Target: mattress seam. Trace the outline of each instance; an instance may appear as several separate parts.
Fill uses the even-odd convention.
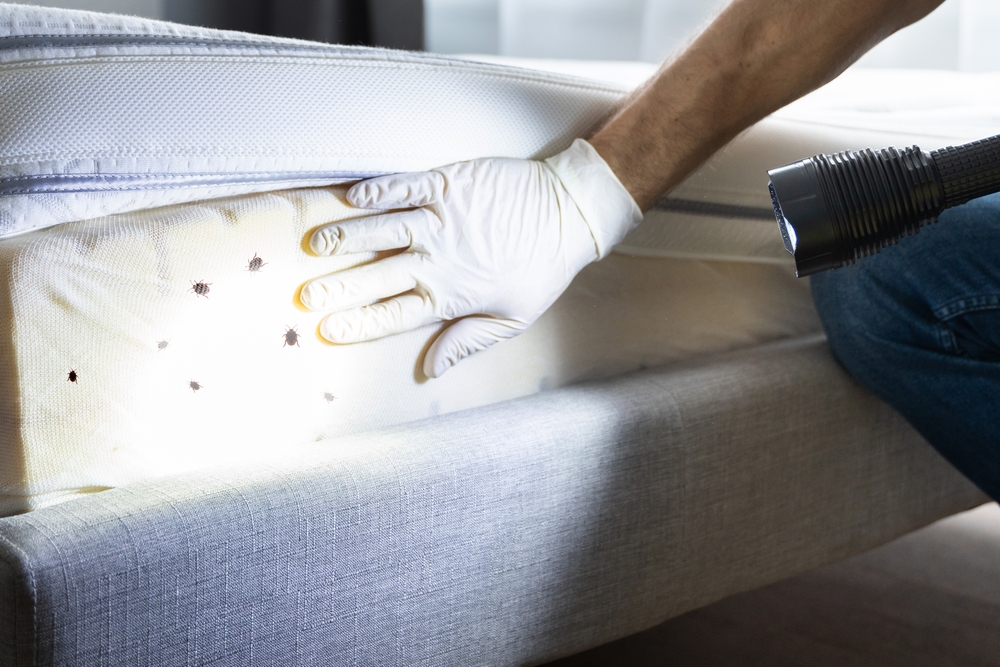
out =
[[[298,63],[310,59],[325,66],[334,65],[341,67],[354,66],[361,68],[396,69],[410,69],[452,71],[461,66],[462,74],[474,73],[482,77],[510,81],[524,81],[584,91],[599,91],[620,96],[632,89],[628,87],[599,82],[581,77],[547,73],[539,71],[533,76],[531,71],[460,60],[452,62],[429,63],[416,60],[383,60],[377,61],[360,57],[350,58],[338,57],[306,57],[290,55],[270,55],[251,58],[254,62],[276,64],[293,59]],[[0,63],[0,74],[5,70],[29,69],[42,66],[77,66],[90,64],[125,63],[150,63],[178,61],[201,62],[227,62],[240,63],[248,61],[248,56],[213,54],[197,55],[187,54],[161,55],[143,56],[131,55],[81,56],[62,58],[41,58],[14,62]],[[466,67],[464,63],[474,63],[473,67]],[[517,70],[516,74],[510,73],[511,69]]]

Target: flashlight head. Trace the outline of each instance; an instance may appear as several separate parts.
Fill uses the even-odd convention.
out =
[[[835,221],[826,203],[815,164],[810,158],[770,171],[769,191],[784,247],[795,258],[796,274],[801,277],[842,266],[843,262],[836,255],[837,242],[834,229]]]
[[[769,171],[771,199],[784,246],[794,257],[797,275],[801,277],[850,264],[918,231],[921,226],[935,220],[945,204],[941,180],[931,157],[915,146],[901,151],[891,148],[816,156]]]

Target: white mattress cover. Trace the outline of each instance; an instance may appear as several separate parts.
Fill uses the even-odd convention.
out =
[[[525,157],[550,155],[598,123],[625,91],[621,86],[418,53],[323,44],[204,29],[121,16],[16,5],[0,5],[0,234],[107,214],[238,193],[341,182],[381,173],[423,169],[483,155]]]

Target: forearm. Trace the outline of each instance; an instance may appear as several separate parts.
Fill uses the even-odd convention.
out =
[[[713,153],[747,127],[777,109],[836,77],[862,54],[890,34],[931,12],[941,0],[734,0],[679,58],[670,62],[600,130],[589,140],[643,209],[650,207],[658,196],[672,188]]]

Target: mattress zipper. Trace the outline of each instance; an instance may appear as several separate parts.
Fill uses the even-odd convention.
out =
[[[266,185],[283,186],[311,183],[318,184],[323,183],[330,184],[356,181],[383,175],[383,172],[326,171],[320,172],[170,174],[154,173],[138,174],[54,174],[34,175],[0,178],[0,196],[66,193],[90,193],[189,188],[227,187],[246,185]]]
[[[356,172],[335,171],[331,172],[307,172],[224,174],[84,174],[21,176],[0,179],[0,196],[64,193],[89,193],[207,187],[227,187],[245,185],[291,186],[308,183],[324,183],[331,184],[357,181],[384,175],[386,172]],[[654,210],[699,216],[738,219],[774,220],[774,214],[772,209],[663,197],[653,205]]]
[[[774,221],[774,211],[770,208],[756,207],[663,197],[654,204],[654,210],[682,213],[696,216],[741,219],[754,219]]]
[[[223,174],[84,174],[20,176],[0,179],[0,196],[55,193],[89,193],[207,187],[224,187],[246,185],[272,185],[277,187],[309,183],[343,183],[367,179],[386,174],[382,172],[319,171],[321,172],[306,172]],[[706,217],[774,221],[774,212],[770,209],[730,204],[663,197],[653,205],[654,210]]]

